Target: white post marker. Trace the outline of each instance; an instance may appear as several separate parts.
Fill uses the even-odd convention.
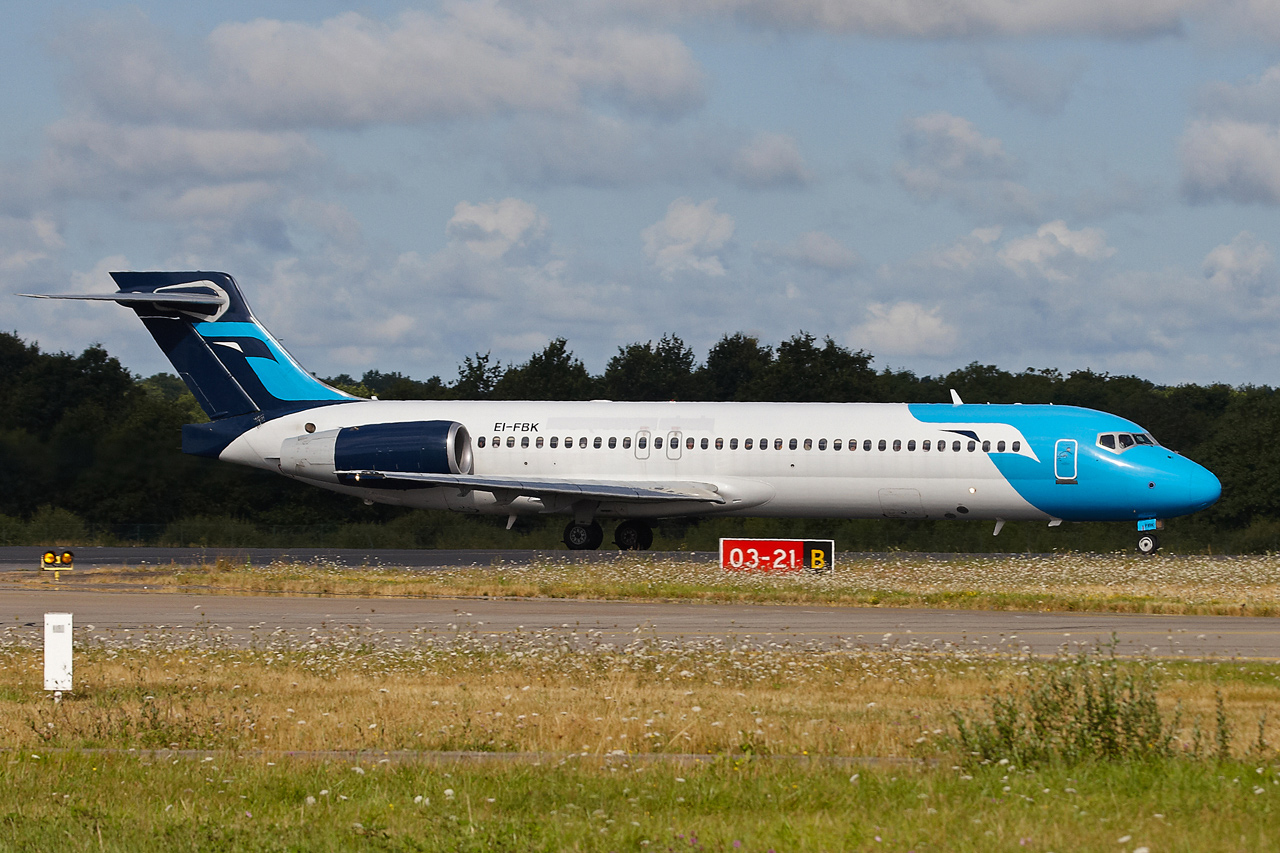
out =
[[[44,668],[44,689],[48,691],[72,691],[72,682],[73,653],[72,646],[72,613],[45,613],[44,644],[45,653]]]

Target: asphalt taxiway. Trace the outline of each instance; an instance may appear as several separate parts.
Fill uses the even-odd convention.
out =
[[[39,587],[0,586],[0,633],[32,634],[42,628],[44,612],[72,612],[78,638],[147,643],[162,635],[234,645],[258,642],[269,636],[303,641],[319,636],[366,632],[383,640],[414,635],[483,637],[496,640],[537,632],[562,632],[576,642],[625,644],[641,636],[675,643],[713,640],[730,646],[779,644],[881,648],[903,647],[989,651],[1024,651],[1044,655],[1109,643],[1114,636],[1119,653],[1190,659],[1280,660],[1280,618],[1012,612],[924,609],[528,599],[327,597],[287,595],[233,595],[129,589]]]

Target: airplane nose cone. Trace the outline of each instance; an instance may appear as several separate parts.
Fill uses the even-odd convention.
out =
[[[1221,495],[1221,484],[1219,480],[1213,473],[1202,467],[1196,466],[1190,476],[1189,496],[1190,502],[1197,510],[1206,508],[1217,502]]]

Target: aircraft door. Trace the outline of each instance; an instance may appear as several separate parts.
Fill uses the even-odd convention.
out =
[[[1054,460],[1055,481],[1059,484],[1073,484],[1077,483],[1078,466],[1077,441],[1073,439],[1061,439],[1056,442]]]
[[[680,431],[670,431],[667,437],[667,457],[672,460],[677,460],[681,458],[682,448],[682,439]]]
[[[650,451],[649,447],[651,439],[649,430],[639,430],[635,437],[635,454],[637,459],[646,460],[649,458]]]

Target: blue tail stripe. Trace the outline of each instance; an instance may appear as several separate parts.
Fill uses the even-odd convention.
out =
[[[304,401],[334,401],[351,399],[349,396],[322,383],[297,364],[261,326],[255,323],[236,322],[194,323],[194,328],[211,347],[220,360],[236,375],[235,367],[243,363],[272,397],[281,402]],[[247,338],[259,342],[266,347],[267,353],[256,352],[238,343],[237,339]],[[219,343],[236,344],[233,348]]]

